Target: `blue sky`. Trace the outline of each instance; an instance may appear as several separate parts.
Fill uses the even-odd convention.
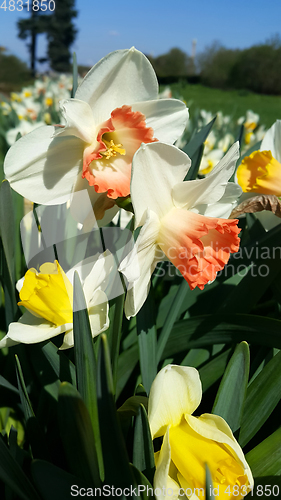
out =
[[[109,52],[117,49],[128,48],[133,45],[144,53],[156,56],[164,53],[173,47],[178,47],[190,54],[193,39],[197,39],[197,53],[203,51],[206,46],[217,40],[229,48],[243,48],[263,42],[276,33],[281,33],[281,0],[275,0],[170,0],[124,0],[100,2],[93,0],[76,0],[76,7],[78,11],[78,16],[75,23],[79,31],[72,49],[76,51],[79,64],[92,65]],[[24,17],[21,12],[0,9],[0,45],[7,47],[9,52],[13,53],[24,60],[28,61],[28,54],[25,41],[18,40],[16,24],[18,19]],[[45,54],[46,42],[44,35],[40,35],[37,55],[42,58]]]

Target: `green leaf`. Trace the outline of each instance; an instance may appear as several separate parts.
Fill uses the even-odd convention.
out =
[[[78,391],[72,385],[67,382],[63,382],[60,387],[58,406],[58,412],[60,433],[71,472],[76,475],[88,485],[94,484],[96,486],[101,486],[98,462],[97,458],[96,443],[89,413]]]
[[[52,342],[48,342],[43,344],[41,350],[44,355],[48,361],[54,372],[59,380],[68,382],[72,383],[72,385],[76,386],[76,373],[74,364],[67,357],[62,351],[58,351],[58,349]]]
[[[137,328],[139,351],[139,357],[142,382],[148,395],[152,383],[157,373],[156,348],[157,338],[156,338],[155,315],[155,309],[153,293],[153,289],[151,288],[148,296],[144,304],[137,315]]]
[[[31,464],[31,471],[34,482],[43,500],[60,500],[70,498],[70,495],[75,496],[77,489],[76,487],[72,488],[73,485],[77,485],[79,488],[83,486],[80,479],[73,475],[68,473],[49,462],[41,460],[34,460]]]
[[[159,362],[172,329],[177,318],[179,314],[179,312],[186,297],[187,292],[189,291],[189,287],[187,282],[183,279],[172,301],[166,318],[165,323],[159,336],[157,346],[157,361]]]
[[[269,362],[268,362],[261,372],[249,386],[245,403],[245,408],[242,421],[239,442],[242,447],[244,447],[256,433],[264,423],[277,405],[281,398],[281,352],[280,352]]]
[[[123,294],[110,301],[109,317],[110,325],[107,334],[110,351],[111,358],[112,362],[112,369],[114,389],[116,391],[117,375],[118,363],[119,355],[120,343],[122,332],[123,308],[124,304],[124,300],[125,294]]]
[[[249,373],[250,358],[249,347],[246,342],[243,342],[237,346],[234,353],[229,362],[219,387],[212,411],[212,413],[220,416],[224,418],[234,433],[240,426],[243,412],[244,404],[247,388]]]
[[[15,356],[16,362],[16,372],[19,391],[21,402],[26,423],[26,430],[28,438],[30,442],[33,456],[37,458],[42,458],[49,459],[49,455],[45,438],[43,431],[36,417],[31,404],[26,387],[21,367],[20,362],[17,355]]]
[[[4,252],[6,260],[11,283],[14,284],[15,282],[15,265],[14,267],[15,259],[15,219],[13,202],[12,198],[11,189],[8,181],[4,180],[1,185],[0,190],[0,229]]]
[[[39,496],[31,483],[24,473],[20,466],[13,457],[4,442],[2,436],[0,436],[0,480],[4,482],[8,486],[17,494],[20,499],[27,500],[41,500]]]
[[[211,474],[209,468],[207,464],[205,464],[206,477],[205,488],[206,496],[206,500],[215,500],[215,498],[214,493],[215,493],[212,480]]]
[[[179,352],[186,351],[191,348],[196,348],[216,344],[222,344],[237,343],[245,340],[249,343],[259,345],[274,347],[281,349],[281,338],[280,334],[281,328],[281,321],[274,319],[260,316],[244,314],[221,314],[219,315],[205,315],[191,318],[177,322],[174,326],[163,353],[162,359],[168,358]]]
[[[35,417],[35,415],[28,395],[23,375],[20,363],[17,355],[15,355],[16,365],[16,373],[20,396],[22,406],[24,415],[26,420],[27,420],[31,417]]]
[[[281,476],[266,476],[264,477],[255,477],[255,481],[253,489],[245,498],[249,500],[253,499],[254,500],[258,500],[268,498],[272,500],[275,499],[280,498],[281,486]]]
[[[97,401],[96,386],[96,376],[97,370],[96,359],[93,346],[93,342],[91,328],[85,299],[78,273],[75,271],[74,276],[73,314],[74,348],[75,363],[76,367],[77,388],[89,412],[95,438],[96,448],[101,477],[103,477],[103,465],[99,427]]]
[[[268,437],[246,455],[246,459],[252,471],[254,477],[259,476],[274,476],[281,475],[281,427]]]
[[[216,119],[216,115],[211,121],[198,132],[195,135],[190,141],[183,149],[183,150],[191,159],[193,156],[199,148],[205,141],[210,132],[213,125]],[[188,180],[190,179],[185,179]]]
[[[72,99],[75,95],[78,85],[78,71],[76,54],[74,51],[73,56],[73,84],[71,94]]]
[[[145,476],[145,475],[140,472],[134,465],[130,464],[130,467],[132,471],[135,480],[135,484],[139,485],[137,486],[139,487],[135,489],[134,496],[131,498],[138,498],[142,500],[147,500],[153,498],[152,495],[153,488],[152,485]],[[137,493],[141,494],[137,497]]]
[[[227,364],[231,350],[232,349],[228,349],[215,357],[208,362],[203,367],[199,368],[199,372],[202,385],[203,393],[216,382],[223,374],[227,365]]]
[[[105,471],[105,484],[109,485],[113,485],[122,489],[134,484],[133,476],[130,467],[126,449],[122,433],[118,419],[114,401],[113,388],[113,384],[109,351],[107,343],[107,338],[105,334],[101,334],[101,339],[98,360],[98,368],[97,389],[99,416],[101,437],[103,454]]]
[[[133,463],[136,468],[143,472],[150,482],[153,481],[154,472],[155,468],[154,459],[154,452],[150,428],[148,420],[147,413],[142,403],[139,407],[139,411],[135,419],[134,439],[133,444]]]
[[[10,186],[8,181],[4,180],[1,185],[0,190],[0,220],[1,244],[0,248],[1,254],[1,276],[5,297],[5,311],[6,323],[7,329],[10,322],[15,320],[16,315],[19,310],[17,305],[15,289],[15,221],[14,210]]]
[[[116,398],[119,397],[126,384],[130,378],[134,369],[138,362],[138,344],[131,346],[131,348],[127,349],[120,354],[118,362],[117,380],[116,393]]]

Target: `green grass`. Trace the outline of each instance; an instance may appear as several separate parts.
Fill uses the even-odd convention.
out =
[[[245,115],[245,112],[249,109],[260,115],[260,123],[265,125],[268,129],[277,119],[281,119],[281,96],[271,96],[252,93],[244,90],[240,91],[226,91],[205,87],[201,85],[181,84],[180,83],[171,85],[171,89],[183,96],[190,110],[191,117],[196,108],[204,109],[208,111],[212,111],[215,115],[217,111],[221,111],[225,115],[231,115],[235,119]]]

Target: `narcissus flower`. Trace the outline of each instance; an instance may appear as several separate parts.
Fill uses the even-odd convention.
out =
[[[8,333],[0,342],[0,348],[21,343],[35,343],[44,341],[65,332],[62,349],[73,347],[73,282],[74,272],[77,271],[82,281],[83,289],[88,310],[90,323],[93,337],[107,329],[109,325],[108,310],[108,300],[105,291],[114,263],[113,257],[109,252],[105,252],[95,262],[93,258],[84,260],[65,273],[57,261],[53,263],[46,263],[41,266],[39,272],[33,268],[28,270],[24,278],[19,281],[17,285],[20,297],[19,305],[24,306],[26,310],[18,322],[10,322]],[[88,275],[84,280],[84,274]]]
[[[46,126],[34,131],[17,142],[9,151],[6,157],[4,167],[6,176],[14,190],[32,201],[42,204],[57,204],[59,199],[61,203],[68,200],[74,190],[89,189],[97,219],[102,219],[105,210],[114,207],[115,198],[129,196],[132,157],[142,142],[147,143],[159,140],[174,143],[184,130],[188,117],[188,112],[183,102],[175,99],[158,99],[158,85],[155,73],[150,63],[142,53],[133,48],[111,53],[93,67],[79,86],[74,98],[61,101],[61,109],[66,124],[55,127]],[[97,201],[102,193],[102,202]]]
[[[243,499],[253,486],[253,477],[242,450],[232,433],[231,429],[222,417],[212,414],[204,414],[196,418],[193,413],[200,404],[202,396],[202,389],[198,371],[194,368],[174,365],[167,365],[157,375],[152,385],[148,402],[148,417],[153,438],[164,436],[160,451],[155,454],[156,469],[154,481],[155,494],[157,499],[172,498],[176,500],[182,498],[184,493],[188,499],[197,500],[205,500],[205,464],[207,463],[211,473],[217,500],[226,500]]]
[[[238,251],[240,230],[237,225],[238,220],[227,219],[242,190],[237,184],[227,182],[234,170],[239,153],[238,143],[234,144],[226,155],[206,178],[183,182],[190,165],[190,160],[186,154],[175,147],[160,142],[142,146],[134,156],[131,186],[131,197],[135,215],[135,228],[143,225],[133,250],[123,261],[119,269],[126,277],[130,284],[125,305],[126,317],[134,316],[141,307],[146,299],[150,285],[150,277],[159,261],[166,257],[177,267],[192,289],[198,286],[201,290],[210,281],[214,280],[217,272],[221,270],[228,261],[230,254]]]
[[[237,170],[237,181],[244,193],[274,194],[277,196],[281,196],[281,120],[277,120],[271,128],[267,131],[263,140],[262,141],[259,151],[255,151],[249,156],[244,158]]]

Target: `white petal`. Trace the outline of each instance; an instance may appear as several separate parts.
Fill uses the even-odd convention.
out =
[[[174,146],[158,142],[149,144],[142,144],[134,156],[132,164],[131,197],[135,213],[135,228],[144,223],[146,209],[152,210],[160,219],[173,207],[172,192],[173,186],[183,180],[190,166],[190,159],[186,154]]]
[[[53,138],[54,127],[49,126],[41,127],[26,135],[16,142],[9,150],[5,158],[4,167],[5,174],[10,183],[12,188],[23,196],[32,201],[41,204],[52,204],[63,203],[69,199],[81,166],[83,151],[83,141],[74,137],[63,137]]]
[[[78,88],[74,98],[88,102],[94,113],[95,120],[100,123],[109,118],[111,113],[115,108],[120,107],[125,104],[130,105],[136,102],[149,100],[157,98],[158,88],[157,78],[151,64],[145,56],[133,47],[129,50],[121,50],[113,52],[108,55],[96,64],[88,73]]]
[[[242,192],[240,186],[230,181],[226,186],[225,192],[221,199],[217,202],[209,205],[200,205],[196,206],[196,212],[202,215],[210,217],[228,218],[234,208],[237,204],[237,200],[238,200]]]
[[[153,212],[149,212],[145,223],[141,230],[136,242],[135,246],[129,254],[120,264],[119,269],[125,276],[129,282],[129,286],[125,303],[125,314],[128,319],[133,316],[135,316],[142,306],[146,299],[150,288],[150,279],[158,261],[163,259],[157,258],[158,245],[155,243],[159,232],[160,224],[158,218]]]
[[[1,339],[0,344],[0,349],[4,348],[5,347],[10,347],[19,344],[19,342],[15,341],[14,341],[7,335],[6,335]]]
[[[234,171],[239,155],[239,146],[237,141],[212,171],[212,172],[203,179],[198,179],[181,183],[174,186],[173,193],[173,199],[176,207],[190,209],[203,204],[211,204],[216,202],[221,199],[225,192],[228,180]]]
[[[104,291],[108,285],[108,281],[114,281],[116,277],[116,274],[118,274],[117,265],[114,260],[113,254],[108,250],[100,255],[98,259],[95,263],[91,271],[86,278],[84,284],[83,288],[85,296],[87,303],[90,303],[93,299],[95,291],[99,288]],[[95,301],[95,305],[99,303]],[[107,296],[106,299],[107,302]]]
[[[8,333],[9,338],[15,341],[29,344],[41,342],[49,339],[64,332],[69,329],[69,325],[62,325],[57,327],[43,318],[39,318],[34,316],[27,310],[23,315],[18,322],[10,323]]]
[[[63,343],[60,347],[59,350],[63,350],[68,349],[74,346],[74,342],[73,329],[71,329],[66,332],[63,338]]]
[[[272,154],[272,155],[277,161],[281,162],[281,120],[277,120],[272,126],[266,133],[264,138],[261,143],[260,149],[261,151],[265,151],[270,150]]]
[[[60,102],[60,107],[63,117],[66,122],[66,126],[63,128],[58,127],[55,132],[55,136],[62,135],[66,136],[71,135],[75,136],[85,142],[91,144],[95,136],[96,126],[93,115],[92,111],[88,103],[81,101],[77,99],[68,99]]]
[[[154,483],[155,497],[159,500],[163,500],[168,498],[172,500],[177,500],[179,497],[179,493],[180,485],[173,480],[169,475],[169,470],[171,462],[171,450],[169,442],[169,428],[164,437],[163,441],[157,462],[155,474],[154,479]],[[174,493],[171,495],[171,491]]]
[[[109,325],[109,318],[108,316],[109,306],[106,294],[102,290],[97,290],[94,295],[93,300],[89,308],[89,317],[92,333],[93,338],[102,332],[108,329]]]
[[[136,103],[132,106],[132,111],[139,111],[145,115],[146,119],[146,123],[148,127],[152,127],[154,131],[154,137],[158,139],[159,141],[173,144],[182,134],[184,132],[189,116],[188,110],[182,101],[175,99],[158,99],[158,100]]]
[[[249,480],[249,485],[253,487],[253,479],[251,471],[240,446],[234,437],[232,432],[230,428],[226,422],[222,417],[216,415],[210,414],[204,414],[197,418],[191,415],[185,415],[185,419],[192,429],[202,436],[209,439],[213,440],[217,442],[226,444],[232,449],[244,468]]]
[[[198,372],[195,368],[175,365],[167,365],[158,373],[151,387],[148,404],[148,417],[153,438],[163,435],[170,424],[174,426],[179,424],[184,414],[192,414],[200,403],[202,396],[202,387]]]

